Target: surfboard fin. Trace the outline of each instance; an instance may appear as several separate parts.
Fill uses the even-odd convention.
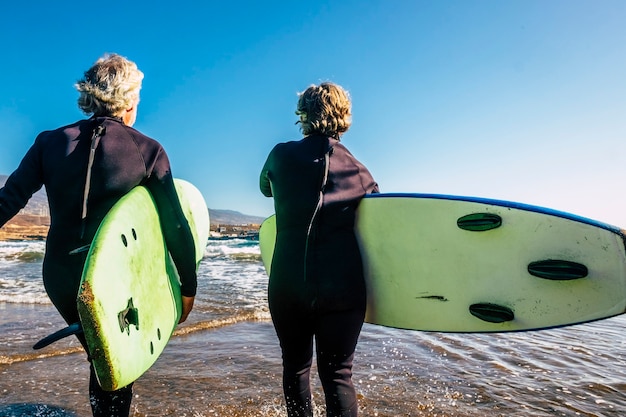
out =
[[[470,231],[485,231],[495,229],[502,225],[502,219],[499,215],[492,213],[473,213],[462,217],[457,220],[457,225],[460,229]]]
[[[570,261],[562,260],[544,260],[530,263],[528,266],[528,272],[532,275],[541,278],[552,280],[570,280],[583,278],[588,275],[588,268],[582,264]]]
[[[510,308],[492,303],[478,303],[476,304],[472,304],[469,308],[470,313],[474,316],[484,321],[492,323],[501,323],[511,321],[515,318],[514,313]]]
[[[83,333],[82,326],[80,322],[76,322],[60,330],[53,333],[38,341],[33,347],[33,349],[38,350],[51,344],[61,339],[69,336]]]

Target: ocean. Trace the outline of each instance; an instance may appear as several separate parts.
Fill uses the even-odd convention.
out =
[[[496,334],[447,334],[400,330],[365,324],[355,357],[354,380],[359,395],[361,415],[377,417],[424,416],[626,416],[626,315],[606,320],[554,330]],[[286,417],[283,407],[280,350],[269,316],[266,299],[267,278],[261,262],[258,241],[240,240],[209,240],[200,268],[198,293],[194,309],[187,322],[179,327],[155,365],[136,382],[131,415],[135,417],[159,416]],[[45,242],[0,242],[0,417],[17,416],[91,416],[87,398],[88,366],[85,353],[74,338],[65,339],[39,351],[31,350],[36,341],[65,325],[47,298],[40,277]],[[324,401],[321,386],[315,375],[313,382],[316,416],[324,416]]]

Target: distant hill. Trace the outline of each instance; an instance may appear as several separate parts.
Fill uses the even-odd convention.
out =
[[[209,209],[209,215],[211,224],[215,225],[219,224],[226,225],[236,225],[249,224],[247,225],[255,224],[260,225],[265,218],[257,216],[243,214],[239,212],[231,210],[223,210]]]
[[[209,213],[211,224],[233,225],[252,224],[261,224],[265,217],[244,214],[231,210],[209,209]],[[33,195],[33,196],[27,205],[20,214],[26,214],[38,216],[47,216],[48,214],[47,196],[44,189],[42,189]],[[0,188],[4,185],[8,177],[5,175],[0,175]]]
[[[43,187],[41,190],[34,194],[30,200],[27,205],[21,212],[21,214],[25,214],[37,216],[48,216],[49,212],[47,200],[47,196]],[[5,183],[8,177],[5,175],[0,175],[0,187],[4,186]]]

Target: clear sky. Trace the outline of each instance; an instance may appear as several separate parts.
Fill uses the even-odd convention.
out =
[[[175,176],[192,181],[203,193],[210,207],[263,216],[273,213],[273,204],[258,191],[258,174],[274,143],[301,138],[294,113],[298,93],[312,83],[335,81],[350,91],[353,101],[353,125],[342,141],[371,171],[384,192],[422,192],[494,198],[539,205],[626,227],[626,0],[436,0],[196,1],[111,1],[103,3],[34,1],[4,3],[0,17],[1,60],[0,75],[0,174],[11,174],[38,132],[74,122],[83,116],[76,106],[75,80],[104,52],[116,52],[136,62],[145,75],[136,128],[159,140],[168,151]]]

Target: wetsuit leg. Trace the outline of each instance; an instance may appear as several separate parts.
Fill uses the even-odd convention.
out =
[[[102,389],[98,383],[93,366],[90,367],[89,397],[93,415],[95,417],[128,417],[130,413],[130,409],[132,398],[132,384],[115,391],[106,391]]]
[[[283,367],[283,388],[287,409],[288,417],[313,417],[310,383],[310,372],[313,354],[313,335],[309,315],[296,311],[278,310],[271,308],[272,318],[282,351]]]
[[[316,344],[318,372],[325,393],[327,413],[327,417],[358,417],[358,408],[356,392],[352,382],[352,363],[357,342],[363,324],[365,312],[361,310],[352,310],[350,311],[336,312],[321,314],[316,321]]]

